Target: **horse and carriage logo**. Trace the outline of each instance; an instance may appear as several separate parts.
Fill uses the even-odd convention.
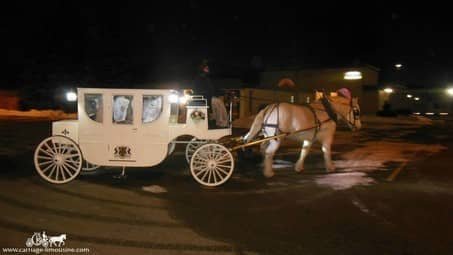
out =
[[[122,158],[120,159],[129,158],[131,157],[131,148],[127,146],[118,146],[114,148],[114,156],[117,158]]]
[[[62,234],[57,236],[47,236],[46,232],[44,230],[42,233],[38,232],[36,232],[29,238],[27,238],[26,242],[26,246],[29,247],[37,246],[41,246],[45,248],[50,247],[60,247],[65,245],[65,241],[67,237],[66,234]]]

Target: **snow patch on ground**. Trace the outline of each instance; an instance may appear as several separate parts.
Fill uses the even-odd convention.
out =
[[[384,124],[391,124],[396,125],[394,124],[405,125],[430,125],[432,124],[432,120],[423,116],[417,116],[413,115],[409,116],[385,117],[383,117],[372,115],[362,115],[361,118],[362,123],[367,124],[375,123]]]
[[[358,185],[362,185],[367,186],[376,182],[373,179],[367,176],[366,173],[360,172],[351,172],[347,173],[334,173],[326,175],[319,176],[315,178],[315,182],[319,185],[329,187],[335,190],[341,190],[348,189],[354,186]]]
[[[163,187],[158,185],[151,185],[149,186],[144,186],[143,185],[142,190],[156,194],[165,193],[168,191]]]
[[[447,149],[446,147],[439,144],[419,144],[399,142],[381,141],[374,142],[367,142],[358,148],[349,152],[344,153],[342,156],[342,160],[335,160],[334,163],[337,168],[343,171],[370,171],[383,170],[386,162],[407,162],[415,159],[418,153],[423,154],[425,157],[441,151]]]
[[[66,113],[60,110],[35,110],[33,109],[29,111],[22,111],[12,110],[0,109],[0,117],[6,118],[11,117],[11,118],[15,117],[17,118],[46,119],[52,120],[71,119],[77,119],[77,113]]]

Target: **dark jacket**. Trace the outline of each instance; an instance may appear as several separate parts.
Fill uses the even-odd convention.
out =
[[[194,80],[193,88],[195,96],[196,95],[202,95],[207,99],[207,103],[211,108],[211,101],[212,97],[216,95],[216,90],[207,74],[205,73],[200,73]]]

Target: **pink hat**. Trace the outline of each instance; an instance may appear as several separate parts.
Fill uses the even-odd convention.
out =
[[[352,96],[350,90],[346,88],[342,88],[338,90],[337,91],[337,92],[339,95],[344,97],[350,100],[351,100]]]

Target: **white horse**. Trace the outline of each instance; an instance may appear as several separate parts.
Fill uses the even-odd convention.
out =
[[[66,236],[66,234],[62,234],[58,236],[53,236],[49,238],[50,246],[52,247],[54,245],[60,247],[65,244]],[[57,244],[58,242],[58,246]]]
[[[299,158],[295,165],[295,172],[301,172],[304,168],[304,161],[313,143],[317,141],[321,143],[324,157],[326,170],[332,173],[335,169],[331,159],[331,147],[336,129],[338,119],[344,121],[354,131],[361,128],[360,113],[360,108],[357,98],[352,98],[348,89],[342,89],[338,91],[336,96],[328,96],[318,92],[316,94],[316,100],[308,105],[301,105],[285,103],[271,104],[257,114],[249,131],[244,137],[245,142],[249,142],[261,132],[263,133],[265,137],[269,137],[284,133],[289,135],[286,138],[302,142],[302,147]],[[262,144],[262,151],[264,155],[264,167],[263,174],[267,177],[271,177],[275,174],[272,168],[273,158],[281,143],[282,136]]]

